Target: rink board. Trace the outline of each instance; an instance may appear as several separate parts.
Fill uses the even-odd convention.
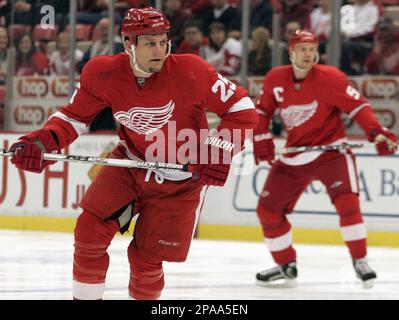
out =
[[[96,165],[69,163],[57,163],[40,175],[22,172],[15,169],[5,157],[0,162],[1,181],[0,198],[0,228],[5,228],[28,230],[48,230],[72,232],[76,218],[80,211],[77,205],[100,168]],[[262,241],[262,236],[255,210],[258,196],[269,169],[268,165],[255,166],[252,158],[252,145],[247,143],[245,154],[236,157],[228,180],[224,188],[209,187],[199,223],[199,237],[211,239],[228,239]],[[369,244],[399,246],[399,174],[398,155],[391,157],[377,157],[373,150],[357,152],[357,168],[360,175],[360,193],[362,209],[369,233]],[[319,182],[315,182],[306,191],[299,200],[294,213],[288,217],[295,228],[294,237],[298,242],[311,243],[330,243],[334,244],[342,242],[338,229],[338,217],[325,192],[324,188]],[[116,145],[118,138],[113,135],[83,135],[65,151],[70,154],[100,156],[104,156]],[[20,136],[13,134],[1,134],[1,148],[7,148]],[[277,145],[281,147],[282,141],[277,141]]]

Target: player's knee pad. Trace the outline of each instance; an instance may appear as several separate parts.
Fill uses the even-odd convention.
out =
[[[263,226],[267,226],[271,227],[276,226],[284,222],[285,218],[284,214],[280,212],[274,212],[265,208],[261,205],[258,205],[256,210],[257,214],[258,217],[262,225]]]
[[[74,245],[75,249],[74,254],[74,263],[73,270],[74,280],[83,283],[101,283],[105,281],[105,277],[109,264],[109,257],[106,251],[110,243],[118,229],[118,225],[116,221],[104,222],[98,217],[85,210],[78,218],[75,230],[75,240]]]
[[[266,237],[270,237],[272,238],[277,237],[288,232],[291,227],[286,217],[286,214],[281,212],[274,212],[267,209],[260,205],[257,205],[257,214],[263,229],[263,232]]]
[[[341,225],[351,225],[364,222],[361,214],[359,200],[357,194],[352,193],[348,193],[339,196],[334,199],[334,204],[338,213],[340,217]]]
[[[115,234],[118,230],[118,223],[115,221],[103,221],[102,219],[86,210],[85,209],[79,217],[78,217],[74,233],[75,237],[75,245],[81,243],[90,245],[96,247],[101,247],[108,246]]]
[[[164,287],[164,276],[161,259],[157,257],[152,257],[142,253],[137,250],[132,242],[128,249],[128,255],[130,266],[130,271],[129,294],[132,298],[139,300],[154,300],[159,298]]]

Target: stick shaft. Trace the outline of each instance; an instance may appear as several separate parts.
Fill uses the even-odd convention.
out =
[[[337,151],[347,149],[360,149],[373,148],[376,146],[372,143],[368,143],[364,142],[365,143],[346,143],[335,145],[331,145],[309,146],[292,147],[284,148],[279,148],[275,150],[276,155],[277,154],[296,153],[301,152],[324,151]]]
[[[169,163],[148,162],[144,161],[124,159],[103,158],[99,157],[86,156],[70,155],[61,154],[43,153],[43,160],[61,161],[68,162],[89,163],[103,165],[108,166],[112,166],[132,168],[149,169],[161,169],[179,171],[188,172],[188,166],[179,164]],[[14,154],[14,152],[6,149],[0,149],[0,156],[5,156],[12,157]]]

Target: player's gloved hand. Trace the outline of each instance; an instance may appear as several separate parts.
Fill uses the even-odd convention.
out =
[[[391,132],[387,129],[385,128],[381,128],[383,129],[374,129],[371,134],[370,136],[370,140],[375,143],[376,149],[378,154],[381,155],[390,155],[394,154],[397,150],[398,146],[398,138]]]
[[[223,186],[227,179],[229,173],[233,151],[233,144],[218,137],[208,137],[204,143],[204,144],[207,149],[208,159],[208,163],[202,164],[200,163],[198,167],[198,174],[200,183],[204,185]]]
[[[17,168],[36,173],[41,173],[47,165],[55,163],[55,161],[48,161],[43,159],[43,153],[47,153],[55,151],[59,152],[60,150],[55,137],[50,130],[44,129],[40,129],[22,137],[9,148],[16,153],[11,159],[11,163],[15,165]]]
[[[273,164],[275,157],[275,147],[272,134],[264,130],[262,131],[254,130],[253,142],[254,154],[255,163],[258,165],[260,161],[267,161],[271,165]]]

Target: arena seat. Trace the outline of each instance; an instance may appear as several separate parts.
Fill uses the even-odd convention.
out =
[[[12,39],[16,39],[23,33],[28,32],[31,30],[31,26],[30,25],[18,24],[13,24],[8,27],[8,28],[10,36]]]
[[[59,27],[57,26],[54,28],[47,29],[43,28],[40,24],[36,24],[33,30],[33,35],[34,41],[50,41],[55,40],[58,32]]]
[[[79,41],[83,40],[85,41],[90,40],[91,35],[93,27],[93,25],[87,24],[78,24],[76,25],[75,34],[76,40]],[[70,32],[70,29],[69,24],[66,28],[66,32]]]
[[[93,29],[93,33],[91,39],[93,41],[94,41],[98,40],[101,36],[101,32],[99,27],[97,26],[96,25]],[[115,25],[114,29],[114,33],[115,35],[118,34],[119,30],[119,25]]]

